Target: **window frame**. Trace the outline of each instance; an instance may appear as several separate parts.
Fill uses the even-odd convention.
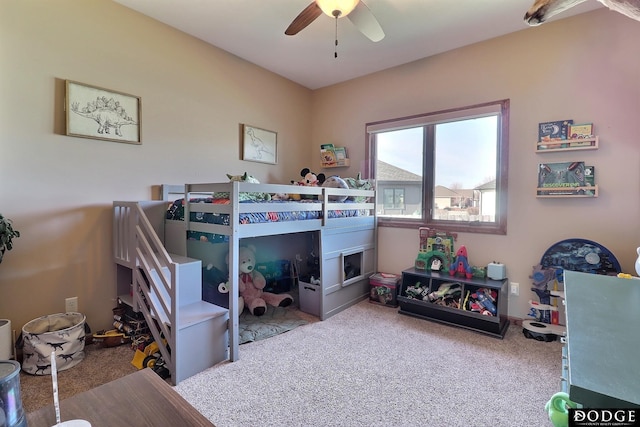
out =
[[[366,137],[366,168],[365,175],[371,179],[376,179],[376,133],[412,127],[425,126],[424,138],[423,175],[422,185],[423,191],[423,197],[421,218],[415,219],[411,218],[383,217],[378,217],[378,226],[385,227],[413,228],[426,227],[452,232],[462,232],[507,235],[507,229],[509,120],[510,108],[510,99],[503,99],[495,101],[433,112],[367,123],[365,127]],[[434,161],[434,125],[441,123],[491,115],[497,113],[499,117],[496,168],[496,205],[495,222],[481,222],[471,221],[467,222],[432,219],[430,213],[433,208],[435,183],[433,174],[425,173]]]

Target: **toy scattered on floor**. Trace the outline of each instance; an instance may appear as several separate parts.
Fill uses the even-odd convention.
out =
[[[239,253],[239,268],[240,272],[239,283],[239,291],[244,300],[245,305],[254,316],[262,316],[266,311],[267,304],[276,307],[288,307],[293,301],[292,295],[286,294],[276,294],[262,291],[266,285],[266,279],[260,272],[255,270],[256,260],[255,247],[251,246],[240,246]]]
[[[559,392],[554,394],[551,398],[545,405],[545,411],[547,411],[549,418],[554,427],[567,427],[569,422],[568,417],[568,408],[577,408],[577,404],[570,400],[569,395],[564,392]]]
[[[465,277],[469,279],[473,277],[473,271],[471,266],[469,265],[467,251],[465,246],[461,245],[456,253],[456,256],[449,269],[450,276],[460,275]]]
[[[130,343],[131,341],[131,337],[120,331],[116,329],[110,330],[102,330],[97,332],[93,334],[92,339],[93,342],[100,345],[101,347],[106,348],[114,347]]]
[[[148,340],[141,343],[136,347],[134,357],[131,362],[132,365],[138,369],[150,368],[163,379],[168,379],[171,375],[169,370],[165,365],[159,346],[156,341]],[[163,338],[164,346],[168,343]]]

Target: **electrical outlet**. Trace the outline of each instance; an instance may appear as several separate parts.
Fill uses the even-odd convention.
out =
[[[519,283],[511,282],[510,285],[510,291],[511,295],[519,296]]]
[[[68,312],[78,312],[78,297],[72,297],[70,298],[66,298],[65,301],[65,311]]]

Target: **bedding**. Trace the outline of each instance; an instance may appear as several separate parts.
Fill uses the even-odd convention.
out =
[[[322,219],[322,211],[295,211],[275,212],[240,213],[239,220],[240,224],[249,224],[316,219]],[[190,221],[221,225],[230,225],[229,215],[222,213],[214,213],[190,212]],[[166,219],[173,220],[184,220],[184,199],[178,199],[172,203],[167,211]],[[350,209],[328,210],[328,218],[343,218],[361,216],[365,216],[370,213],[366,210]],[[225,198],[205,197],[207,198],[194,198],[190,199],[190,203],[230,204],[229,199]],[[288,203],[288,200],[272,200],[268,203],[273,204]],[[295,203],[317,203],[317,200],[300,200]],[[245,200],[240,203],[261,203],[260,201],[252,200]],[[354,201],[346,200],[344,204],[354,203]]]

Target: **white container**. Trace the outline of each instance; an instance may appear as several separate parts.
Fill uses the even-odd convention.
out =
[[[0,360],[8,360],[12,358],[13,354],[12,332],[11,325],[11,321],[7,319],[0,319]]]
[[[320,317],[321,288],[321,286],[301,281],[299,281],[299,297],[300,311]]]

